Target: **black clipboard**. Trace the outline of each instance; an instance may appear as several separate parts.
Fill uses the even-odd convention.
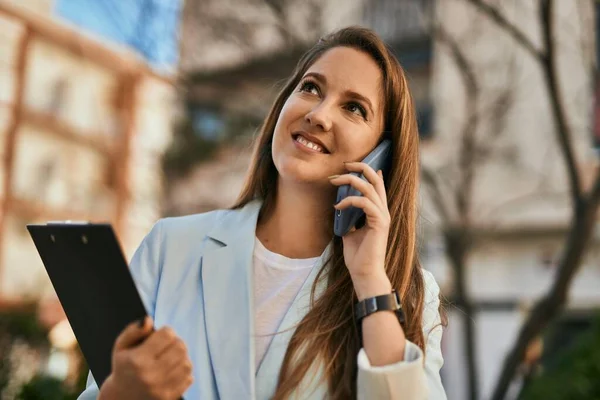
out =
[[[117,238],[110,224],[75,223],[69,222],[51,222],[41,225],[26,225],[28,229],[90,369],[99,388],[110,374],[112,351],[116,338],[129,323],[144,318],[147,314],[132,277]]]

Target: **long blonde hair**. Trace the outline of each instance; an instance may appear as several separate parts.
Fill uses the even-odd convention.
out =
[[[284,104],[310,66],[329,49],[340,46],[354,48],[372,57],[380,68],[383,76],[384,114],[385,130],[390,132],[393,145],[393,163],[386,179],[386,186],[391,222],[385,268],[392,285],[400,294],[407,321],[404,327],[406,338],[425,350],[425,343],[422,328],[424,284],[416,253],[416,231],[419,170],[419,139],[414,106],[404,71],[385,43],[371,30],[358,27],[349,27],[324,37],[301,58],[295,70],[277,97],[263,124],[255,145],[251,166],[243,189],[234,208],[238,208],[257,198],[263,199],[262,217],[272,210],[276,197],[278,173],[273,161],[271,149],[275,126]],[[332,399],[356,398],[356,358],[361,345],[353,315],[353,308],[357,298],[344,261],[341,238],[334,237],[332,256],[320,272],[312,288],[311,307],[297,327],[289,343],[280,372],[275,399],[285,399],[291,396],[316,361],[321,362],[324,367],[324,379],[327,379],[329,395]],[[315,288],[320,279],[326,279],[326,290],[315,299]]]

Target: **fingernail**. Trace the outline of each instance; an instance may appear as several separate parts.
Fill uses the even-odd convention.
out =
[[[327,178],[329,179],[334,179],[339,177],[341,175],[332,175]]]

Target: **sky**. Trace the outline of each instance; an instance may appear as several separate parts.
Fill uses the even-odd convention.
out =
[[[107,40],[125,45],[133,49],[157,69],[163,71],[170,71],[175,70],[178,59],[178,33],[180,10],[182,0],[57,0],[55,4],[55,13],[66,20]]]

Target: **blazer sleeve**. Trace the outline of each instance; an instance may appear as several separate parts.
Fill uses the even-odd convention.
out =
[[[424,337],[426,341],[426,357],[417,345],[407,340],[404,360],[397,363],[378,367],[371,366],[365,351],[361,349],[358,355],[358,372],[357,389],[358,399],[413,399],[446,400],[447,398],[441,381],[440,370],[443,364],[443,359],[441,349],[441,341],[443,329],[439,312],[439,287],[430,271],[423,270],[425,285],[423,320]]]
[[[159,253],[162,231],[161,221],[158,221],[141,243],[134,254],[130,263],[130,270],[140,296],[148,314],[154,319],[155,303],[160,273],[160,257]],[[96,400],[100,392],[90,370],[86,384],[86,389],[79,395],[78,400]]]

